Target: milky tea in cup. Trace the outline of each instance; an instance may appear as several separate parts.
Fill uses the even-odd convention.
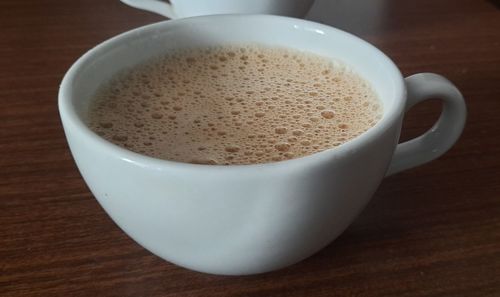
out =
[[[382,107],[370,84],[343,64],[312,53],[281,47],[258,46],[260,45],[225,46],[182,50],[156,57],[119,73],[97,91],[90,107],[88,117],[89,126],[101,136],[114,143],[135,152],[161,159],[200,164],[234,165],[264,163],[298,158],[341,145],[369,129],[382,117]]]

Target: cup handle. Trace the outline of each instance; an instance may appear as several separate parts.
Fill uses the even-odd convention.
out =
[[[154,0],[120,0],[124,3],[135,8],[141,9],[159,14],[171,19],[176,19],[177,17],[173,10],[172,5],[164,1]]]
[[[416,104],[423,101],[434,98],[442,100],[443,104],[442,112],[439,119],[430,130],[418,137],[408,141],[398,144],[393,157],[386,176],[417,166],[424,164],[437,158],[451,148],[458,139],[463,130],[466,119],[466,107],[464,99],[459,90],[448,80],[442,76],[431,73],[420,73],[405,78],[408,94],[408,98],[405,109],[406,111]]]

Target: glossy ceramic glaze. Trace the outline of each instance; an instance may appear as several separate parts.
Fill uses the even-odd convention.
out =
[[[308,11],[314,2],[314,0],[219,0],[169,0],[170,3],[160,0],[120,0],[124,3],[133,7],[156,13],[172,19],[195,16],[218,14],[271,14],[296,17],[303,17]]]

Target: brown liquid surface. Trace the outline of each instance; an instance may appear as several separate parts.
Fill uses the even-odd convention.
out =
[[[252,46],[188,50],[157,58],[120,74],[100,88],[90,106],[88,118],[90,128],[111,142],[136,152],[162,159],[201,164],[250,164],[272,162],[300,157],[338,146],[366,131],[382,117],[381,104],[367,82],[341,64],[313,54],[289,49]]]

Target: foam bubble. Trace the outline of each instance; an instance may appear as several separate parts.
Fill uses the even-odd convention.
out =
[[[225,151],[231,153],[235,153],[240,151],[240,147],[236,145],[230,145],[225,147]]]
[[[290,150],[291,146],[290,144],[286,143],[279,143],[274,146],[276,150],[283,152],[285,152],[289,150]]]
[[[333,111],[329,110],[326,110],[321,112],[321,116],[326,119],[332,119],[334,116],[335,115]]]
[[[275,133],[280,134],[286,134],[287,132],[287,128],[283,127],[277,127],[279,128],[275,128]]]

